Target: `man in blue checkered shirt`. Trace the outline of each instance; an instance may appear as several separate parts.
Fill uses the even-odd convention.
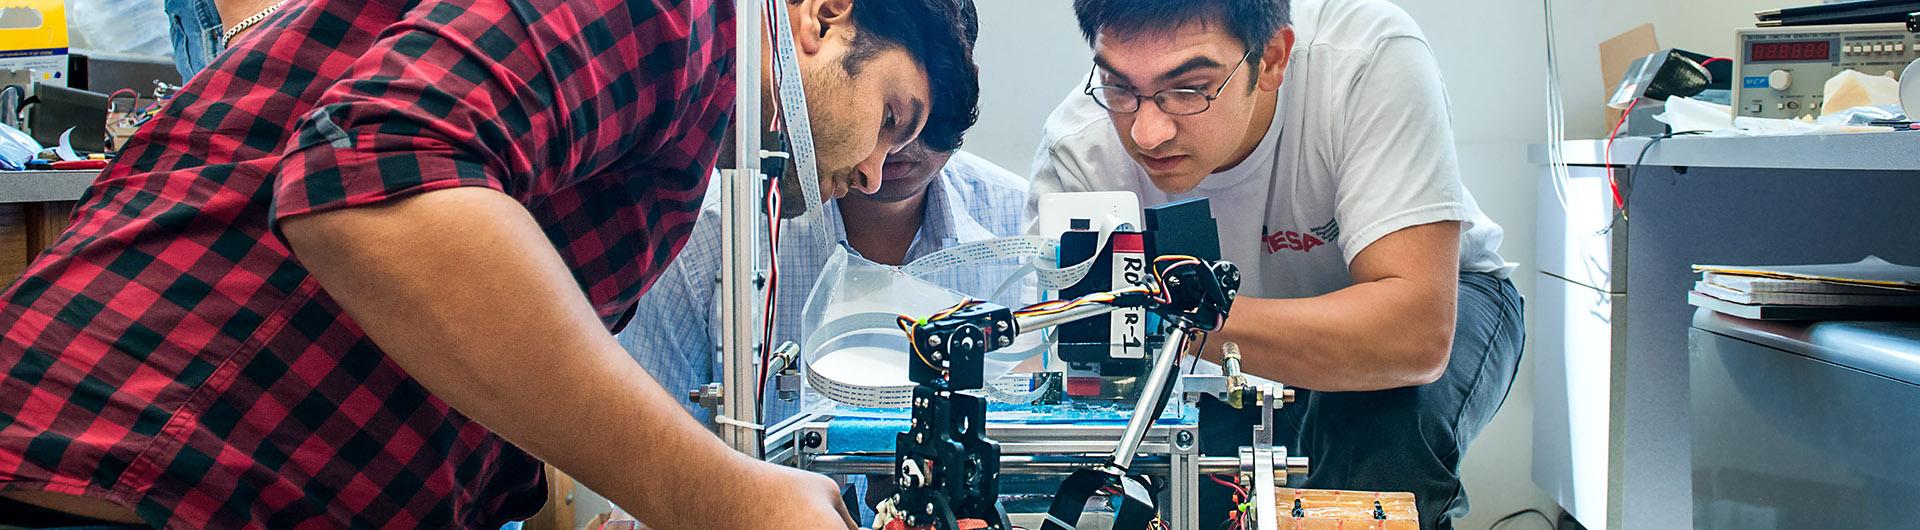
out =
[[[899,265],[952,246],[979,240],[1022,235],[1024,229],[1027,180],[966,151],[937,152],[917,140],[886,159],[880,189],[870,194],[855,191],[827,205],[820,213],[788,221],[782,229],[775,306],[774,344],[800,340],[801,310],[827,259],[843,242],[863,258],[882,264]],[[718,198],[722,186],[709,188],[700,217],[682,252],[641,301],[629,326],[617,338],[671,395],[680,396],[723,377],[718,359],[721,256],[724,252]],[[968,295],[985,297],[1016,269],[1017,263],[999,263],[992,266],[949,269],[926,278],[933,283]],[[767,398],[764,424],[773,424],[794,414],[798,404]],[[689,402],[682,403],[693,416],[711,424],[712,411]],[[759,248],[768,248],[763,234]],[[764,268],[764,254],[756,260]]]

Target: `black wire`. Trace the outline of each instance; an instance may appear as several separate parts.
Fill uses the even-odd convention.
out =
[[[1488,530],[1494,530],[1527,514],[1533,514],[1538,516],[1545,521],[1550,529],[1554,528],[1556,525],[1552,518],[1538,509],[1528,508],[1512,513],[1497,520],[1488,526]]]
[[[1192,364],[1189,368],[1188,376],[1192,376],[1197,371],[1197,367],[1200,361],[1204,359],[1204,349],[1210,334],[1204,332],[1200,334],[1200,340],[1194,356],[1195,358]]]
[[[1685,132],[1670,132],[1650,137],[1650,141],[1641,149],[1633,165],[1629,167],[1628,179],[1620,183],[1626,187],[1621,204],[1620,214],[1623,219],[1627,217],[1628,208],[1631,203],[1631,195],[1637,187],[1637,181],[1645,158],[1654,146],[1664,140],[1678,136],[1682,136],[1702,134],[1702,131],[1689,131]]]

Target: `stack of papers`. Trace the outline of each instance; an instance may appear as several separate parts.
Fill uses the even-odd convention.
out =
[[[1692,304],[1742,318],[1797,320],[1891,320],[1920,319],[1920,267],[1894,264],[1874,256],[1853,263],[1782,266],[1745,266],[1697,265],[1692,268],[1703,275],[1688,298]]]

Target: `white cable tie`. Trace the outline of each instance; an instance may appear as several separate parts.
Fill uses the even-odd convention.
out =
[[[724,415],[715,415],[714,422],[718,424],[723,425],[746,429],[757,432],[763,432],[767,430],[764,425],[737,420]]]

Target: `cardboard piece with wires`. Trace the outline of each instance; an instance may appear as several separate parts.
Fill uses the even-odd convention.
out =
[[[1729,60],[1677,49],[1666,49],[1637,59],[1629,69],[1608,103],[1609,108],[1623,111],[1608,135],[1603,154],[1608,176],[1608,185],[1616,209],[1623,218],[1627,216],[1626,185],[1618,175],[1613,156],[1615,142],[1624,135],[1654,137],[1642,149],[1639,160],[1660,140],[1673,136],[1666,126],[1650,118],[1669,98],[1696,96],[1715,86],[1726,87],[1731,75]]]

